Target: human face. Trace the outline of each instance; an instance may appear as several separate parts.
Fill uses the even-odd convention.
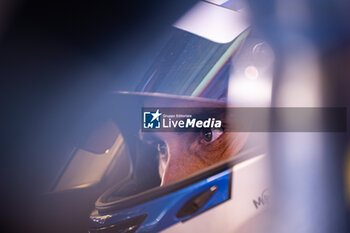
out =
[[[206,129],[199,132],[171,132],[143,133],[143,140],[154,145],[158,151],[159,169],[159,174],[161,178],[161,186],[168,184],[186,177],[207,167],[224,160],[236,154],[242,148],[247,134],[239,133],[226,132],[222,129]]]

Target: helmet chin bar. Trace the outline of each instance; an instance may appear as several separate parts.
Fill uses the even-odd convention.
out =
[[[215,232],[218,228],[222,232],[238,230],[249,220],[268,207],[270,191],[269,178],[266,174],[268,167],[268,160],[263,147],[252,147],[248,146],[265,136],[260,133],[256,135],[251,134],[246,148],[242,152],[230,159],[177,182],[161,187],[157,187],[144,192],[146,186],[137,186],[137,178],[131,183],[112,188],[99,198],[96,204],[96,209],[90,217],[90,226],[91,232],[104,232],[99,230],[125,226],[127,219],[136,219],[130,222],[130,228],[138,220],[142,219],[135,228],[140,230],[153,232],[163,230],[167,232],[186,232],[200,229],[207,232]],[[203,219],[207,222],[216,222],[212,225],[203,225]],[[200,214],[201,218],[192,218]]]
[[[164,231],[165,232],[189,232],[193,231],[208,232],[239,232],[249,226],[246,226],[253,223],[249,221],[263,211],[266,210],[269,205],[270,193],[270,183],[266,176],[266,170],[268,166],[268,161],[265,154],[260,154],[233,166],[230,170],[232,176],[230,193],[231,191],[231,198],[224,204],[202,214],[200,218],[195,218],[190,221],[176,224],[176,225]],[[213,224],[203,224],[203,222],[211,223]]]

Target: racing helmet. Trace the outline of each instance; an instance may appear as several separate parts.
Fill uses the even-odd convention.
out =
[[[55,191],[82,187],[103,179],[109,180],[107,186],[103,187],[89,218],[89,232],[190,232],[194,230],[204,232],[229,232],[238,231],[251,219],[265,209],[269,201],[270,186],[269,182],[267,148],[267,134],[263,132],[251,133],[251,123],[244,111],[231,111],[237,109],[270,106],[272,89],[273,53],[268,44],[254,31],[250,29],[245,10],[234,4],[225,6],[214,2],[200,2],[175,23],[158,51],[154,51],[157,55],[153,61],[146,61],[148,68],[133,91],[119,91],[110,94],[105,103],[96,114],[95,121],[89,130],[88,136],[74,153],[74,157],[55,186]],[[78,158],[86,157],[99,168],[92,170],[84,182],[72,179],[73,172],[83,168]],[[180,127],[180,121],[184,122],[184,127]],[[207,120],[208,127],[196,127],[205,125]]]

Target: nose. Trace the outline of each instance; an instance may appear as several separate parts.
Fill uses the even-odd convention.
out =
[[[181,138],[171,137],[173,138],[164,138],[163,140],[166,146],[168,155],[168,159],[166,163],[162,178],[161,185],[162,186],[170,183],[185,177],[187,174],[188,176],[187,170],[188,170],[187,166],[191,164],[186,164],[186,157],[188,157],[187,147],[183,144]]]
[[[161,179],[161,186],[163,186],[177,179],[176,169],[177,170],[178,170],[178,166],[174,160],[177,160],[178,154],[177,147],[172,140],[165,140],[164,142],[164,146],[167,150],[167,160],[165,164],[166,165],[162,165],[160,159],[160,164],[163,173]]]
[[[207,166],[207,165],[193,149],[195,145],[192,138],[194,136],[191,134],[186,134],[174,135],[174,134],[170,137],[162,139],[166,143],[168,150],[168,160],[164,172],[162,179],[161,186],[177,181],[186,177],[202,169]]]

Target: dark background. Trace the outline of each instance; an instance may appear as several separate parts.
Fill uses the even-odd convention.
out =
[[[0,4],[0,56],[2,140],[1,169],[1,216],[3,232],[87,232],[87,217],[93,204],[90,199],[79,194],[65,194],[65,198],[57,197],[54,201],[46,200],[42,193],[46,192],[82,131],[81,121],[97,102],[103,100],[105,94],[113,90],[131,90],[122,74],[133,68],[133,63],[147,46],[154,41],[164,28],[168,27],[196,1],[160,1],[70,1],[62,0],[38,1],[2,0]]]

